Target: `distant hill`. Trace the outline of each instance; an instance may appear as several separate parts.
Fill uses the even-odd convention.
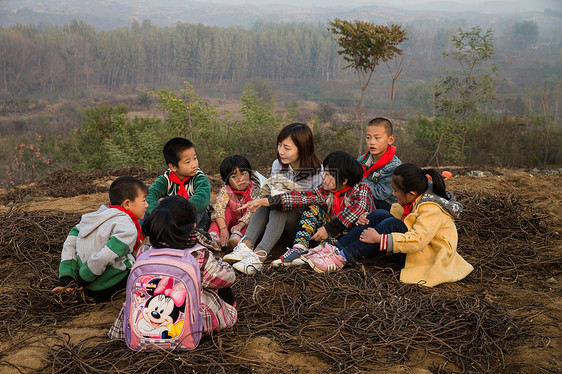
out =
[[[343,6],[341,1],[329,0],[320,0],[301,1],[294,0],[264,1],[257,5],[250,4],[243,0],[236,0],[212,3],[180,0],[122,0],[106,1],[84,0],[73,1],[49,0],[14,0],[2,2],[0,13],[0,26],[9,26],[17,23],[38,25],[42,23],[60,25],[68,24],[74,19],[93,25],[98,31],[128,26],[135,19],[141,22],[146,19],[158,26],[174,26],[177,22],[192,23],[199,23],[224,27],[235,26],[251,27],[259,20],[278,22],[326,23],[328,19],[339,18],[369,20],[378,23],[406,23],[416,19],[430,18],[444,20],[465,19],[468,25],[478,24],[486,27],[499,17],[508,17],[526,19],[535,19],[544,13],[544,9],[561,9],[559,2],[547,0],[537,1],[491,1],[482,3],[441,1],[422,3],[418,0],[409,0],[393,3],[386,1],[347,1]]]

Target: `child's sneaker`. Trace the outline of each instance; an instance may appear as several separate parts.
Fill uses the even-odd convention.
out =
[[[306,258],[316,255],[319,256],[328,255],[335,251],[336,251],[336,247],[334,245],[330,244],[327,244],[323,245],[318,245],[318,246],[311,249],[307,253],[303,255],[303,259]]]
[[[233,268],[241,272],[249,275],[253,275],[262,270],[264,266],[259,257],[256,253],[252,251],[252,253],[240,261],[232,265]]]
[[[287,251],[279,259],[272,261],[271,265],[275,267],[282,266],[298,266],[306,264],[300,257],[308,252],[308,249],[301,245],[297,244],[291,248],[287,248]]]
[[[233,262],[237,262],[242,260],[246,257],[254,253],[252,249],[250,249],[247,245],[242,242],[239,242],[237,246],[234,248],[232,252],[224,256],[223,259],[224,261],[232,263]]]
[[[346,262],[343,258],[336,250],[329,252],[325,251],[314,254],[308,257],[304,257],[303,260],[307,262],[316,272],[321,273],[333,271],[339,271],[345,266]]]
[[[242,237],[242,235],[240,231],[234,230],[231,234],[226,246],[228,250],[236,247],[240,241]]]
[[[324,250],[324,246],[321,244],[313,248],[310,248],[306,254],[304,255],[309,256],[316,253],[320,252]]]

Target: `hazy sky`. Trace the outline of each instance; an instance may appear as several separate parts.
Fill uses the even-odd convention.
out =
[[[161,6],[172,3],[175,5],[183,3],[187,4],[193,2],[212,4],[239,5],[247,4],[250,5],[268,5],[266,4],[288,5],[307,8],[312,7],[352,7],[374,5],[386,6],[405,9],[411,8],[416,9],[429,9],[442,10],[454,5],[456,9],[478,11],[478,5],[485,3],[492,5],[492,9],[501,10],[507,13],[515,11],[528,11],[532,10],[541,12],[546,8],[562,10],[562,0],[398,0],[319,0],[191,0],[138,0],[138,2],[144,5]],[[18,8],[22,4],[29,5],[30,0],[0,0],[0,9],[5,8]],[[86,0],[92,3],[105,4],[120,3],[120,0]],[[43,8],[50,2],[40,1],[38,8]],[[83,0],[71,0],[70,3],[79,3]],[[57,1],[57,3],[62,3],[62,1]]]
[[[350,0],[343,2],[340,0],[208,0],[207,2],[213,3],[232,4],[254,4],[258,5],[269,4],[288,4],[306,7],[313,6],[330,6],[337,5],[341,6],[379,4],[380,5],[388,5],[394,7],[402,8],[426,6],[439,8],[439,4],[457,4],[463,6],[471,7],[476,4],[487,3],[507,3],[518,4],[518,7],[523,7],[532,10],[542,11],[546,8],[557,9],[562,9],[562,0],[402,0],[398,1],[394,0]]]

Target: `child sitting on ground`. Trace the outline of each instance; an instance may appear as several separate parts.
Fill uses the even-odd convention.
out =
[[[208,178],[198,166],[198,160],[194,145],[189,139],[178,137],[170,140],[166,143],[163,149],[163,153],[165,161],[169,169],[163,175],[159,176],[149,189],[149,193],[147,197],[148,206],[146,214],[150,214],[155,209],[161,197],[176,195],[182,196],[194,204],[198,214],[197,219],[197,227],[206,230],[209,224],[209,218],[207,210],[210,203],[211,189],[210,183]]]
[[[363,167],[365,179],[371,188],[375,203],[376,209],[384,209],[389,211],[391,205],[396,201],[392,193],[391,179],[391,175],[393,171],[401,162],[399,158],[395,155],[396,147],[392,145],[395,140],[392,123],[386,118],[382,117],[378,117],[371,120],[368,124],[366,130],[366,143],[368,150],[364,155],[358,158]]]
[[[235,282],[235,272],[229,264],[216,259],[210,251],[201,246],[192,253],[198,262],[201,274],[201,314],[203,321],[203,331],[209,332],[216,329],[223,329],[233,326],[237,320],[237,314],[235,298],[230,286]],[[164,198],[153,212],[144,221],[142,227],[143,233],[149,238],[151,246],[155,248],[188,249],[193,247],[197,244],[194,231],[197,214],[194,205],[182,197],[176,195]],[[124,339],[123,324],[123,308],[108,332],[108,336],[112,339]]]
[[[345,152],[337,151],[329,154],[323,161],[322,185],[310,191],[292,191],[256,200],[248,203],[248,210],[252,211],[262,206],[268,206],[272,209],[283,210],[296,209],[306,207],[302,215],[293,247],[288,249],[284,255],[272,262],[272,266],[291,266],[304,264],[300,257],[308,252],[311,243],[334,243],[338,237],[354,226],[361,215],[375,209],[370,189],[367,183],[363,181],[363,174],[361,165],[354,157]]]
[[[259,183],[253,180],[253,174],[250,163],[244,156],[238,155],[233,155],[225,158],[220,165],[220,171],[221,177],[225,184],[220,190],[215,201],[211,215],[211,224],[208,230],[218,247],[226,247],[230,249],[234,248],[238,243],[244,234],[253,212],[238,209],[250,201],[263,196]]]
[[[329,245],[319,247],[302,257],[317,272],[337,271],[343,268],[347,262],[351,263],[378,255],[381,251],[393,254],[403,268],[400,274],[400,281],[407,283],[423,284],[430,287],[447,282],[454,282],[465,278],[474,268],[457,253],[458,236],[454,221],[462,211],[462,205],[456,201],[451,192],[446,192],[445,183],[439,172],[434,169],[423,170],[413,164],[402,164],[394,170],[391,181],[398,203],[393,205],[391,211],[377,210],[367,216],[368,223],[354,228],[336,242],[335,246]],[[432,181],[430,186],[428,179]]]
[[[147,207],[146,196],[149,190],[142,181],[130,176],[121,176],[114,180],[109,189],[109,205],[103,205],[95,212],[83,215],[79,223],[73,227],[64,243],[61,255],[61,262],[59,268],[59,284],[52,291],[59,291],[66,289],[85,290],[86,294],[98,301],[108,300],[112,295],[126,287],[127,276],[135,260],[133,253],[140,245],[143,239],[138,220],[143,218]]]

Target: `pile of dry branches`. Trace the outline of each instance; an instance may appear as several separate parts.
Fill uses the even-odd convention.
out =
[[[239,276],[235,288],[240,319],[233,329],[206,334],[197,349],[191,352],[173,352],[139,353],[129,350],[123,342],[97,338],[74,343],[66,336],[54,335],[58,342],[50,347],[45,369],[54,373],[138,373],[150,371],[161,373],[186,373],[250,372],[257,369],[267,372],[290,372],[298,370],[282,359],[274,362],[248,354],[248,344],[257,338],[265,337],[279,345],[282,354],[299,353],[317,357],[330,366],[329,372],[369,371],[399,364],[413,365],[427,359],[435,363],[434,370],[441,372],[501,372],[506,354],[519,342],[537,335],[529,319],[538,307],[506,305],[497,297],[499,285],[507,279],[514,282],[523,277],[538,277],[546,267],[559,266],[560,257],[547,250],[552,233],[543,222],[544,216],[523,208],[515,197],[460,195],[466,210],[458,222],[460,237],[459,251],[475,266],[475,271],[461,282],[431,288],[400,283],[398,279],[399,268],[386,257],[376,258],[331,274],[316,274],[309,268],[269,269],[255,276]],[[54,297],[50,290],[55,283],[61,248],[68,232],[79,220],[79,215],[56,212],[24,212],[13,209],[0,214],[3,223],[0,234],[3,287],[0,296],[1,341],[13,341],[14,345],[23,344],[16,336],[18,331],[52,334],[52,324],[60,325],[69,319],[92,308],[91,302],[73,294]],[[88,184],[74,178],[64,181],[67,190],[72,183]],[[13,365],[0,360],[0,365]]]
[[[144,182],[150,184],[155,180],[158,175],[158,171],[149,171],[141,167],[130,167],[109,171],[93,171],[77,173],[68,169],[62,169],[48,174],[45,178],[38,182],[27,186],[14,188],[5,193],[0,196],[0,204],[6,205],[23,201],[26,196],[33,197],[69,197],[97,193],[103,193],[107,192],[109,184],[112,180],[121,175],[130,175],[139,178]]]

